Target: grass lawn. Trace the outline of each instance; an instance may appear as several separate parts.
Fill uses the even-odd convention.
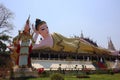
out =
[[[109,74],[96,74],[90,75],[89,74],[90,78],[79,78],[81,79],[74,77],[76,76],[65,76],[65,80],[120,80],[120,73],[118,74],[111,75]],[[50,80],[49,76],[48,78],[36,78],[26,79],[29,80]]]

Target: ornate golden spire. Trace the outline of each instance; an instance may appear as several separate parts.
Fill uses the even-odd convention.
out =
[[[30,14],[27,20],[26,19],[26,24],[29,24],[30,20],[29,21],[30,17]]]
[[[115,48],[111,39],[112,38],[109,38],[108,45],[108,49],[113,50],[115,50]]]

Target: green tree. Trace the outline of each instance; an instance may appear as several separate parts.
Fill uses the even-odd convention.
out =
[[[7,8],[2,4],[0,4],[0,53],[6,53],[6,48],[7,50],[6,43],[8,43],[12,41],[10,39],[12,38],[8,35],[13,28],[13,24],[12,24],[11,20],[13,17],[13,13]]]
[[[10,39],[11,37],[7,34],[11,34],[10,33],[13,28],[13,25],[11,24],[12,22],[11,23],[12,20],[11,19],[13,18],[13,14],[9,9],[4,6],[5,5],[0,4],[0,67],[2,70],[1,69],[0,73],[1,71],[0,76],[1,74],[5,76],[1,76],[4,78],[8,73],[8,69],[10,72],[12,65],[11,61],[12,63],[12,61],[10,57],[10,56],[11,55],[6,53],[11,53],[5,49],[7,49],[7,45],[6,44],[12,41]]]

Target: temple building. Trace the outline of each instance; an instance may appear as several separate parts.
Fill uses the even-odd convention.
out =
[[[92,70],[103,69],[120,69],[120,51],[117,51],[114,46],[111,39],[108,42],[108,49],[102,48],[97,45],[97,43],[88,38],[85,38],[82,32],[80,37],[74,37],[78,39],[78,38],[85,43],[87,43],[89,45],[93,45],[99,49],[101,49],[104,51],[100,51],[96,49],[93,50],[96,50],[91,53],[92,52],[80,52],[80,53],[69,51],[71,52],[64,51],[60,50],[62,51],[55,51],[48,48],[41,49],[37,49],[33,50],[30,56],[31,56],[32,65],[33,67],[38,69],[39,68],[44,68],[46,70],[58,70],[60,68],[66,70],[73,70],[77,69],[81,70],[85,68]]]
[[[58,33],[52,33],[54,34],[49,33],[49,29],[46,22],[39,19],[36,19],[35,23],[35,27],[33,26],[32,26],[34,33],[30,34],[30,30],[29,17],[28,17],[23,31],[21,32],[19,32],[18,36],[17,36],[13,39],[14,49],[13,48],[14,52],[11,55],[12,60],[16,63],[14,64],[17,65],[20,67],[31,67],[32,64],[32,67],[37,69],[41,68],[45,70],[58,70],[59,68],[63,70],[81,70],[85,69],[83,68],[92,70],[103,69],[120,69],[120,51],[116,50],[113,44],[111,38],[108,42],[108,49],[101,47],[98,46],[98,44],[89,38],[84,37],[84,36],[81,30],[81,36],[66,37]],[[38,38],[41,38],[38,40],[40,40],[38,44],[36,43]],[[39,37],[40,34],[42,38]]]

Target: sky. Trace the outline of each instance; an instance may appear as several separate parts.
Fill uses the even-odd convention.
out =
[[[31,24],[34,24],[36,19],[36,18],[40,18],[42,20],[46,21],[49,28],[50,33],[56,32],[61,34],[67,37],[70,37],[75,35],[80,36],[81,32],[84,34],[84,37],[88,37],[94,41],[97,42],[98,45],[107,49],[109,37],[112,40],[114,45],[117,50],[120,50],[120,37],[119,39],[120,31],[120,0],[0,0],[0,3],[7,7],[9,9],[14,13],[14,18],[12,21],[14,25],[14,30],[12,31],[12,35],[13,37],[17,35],[19,30],[23,29],[24,26],[27,18],[28,18],[29,14],[31,16],[30,19]]]

